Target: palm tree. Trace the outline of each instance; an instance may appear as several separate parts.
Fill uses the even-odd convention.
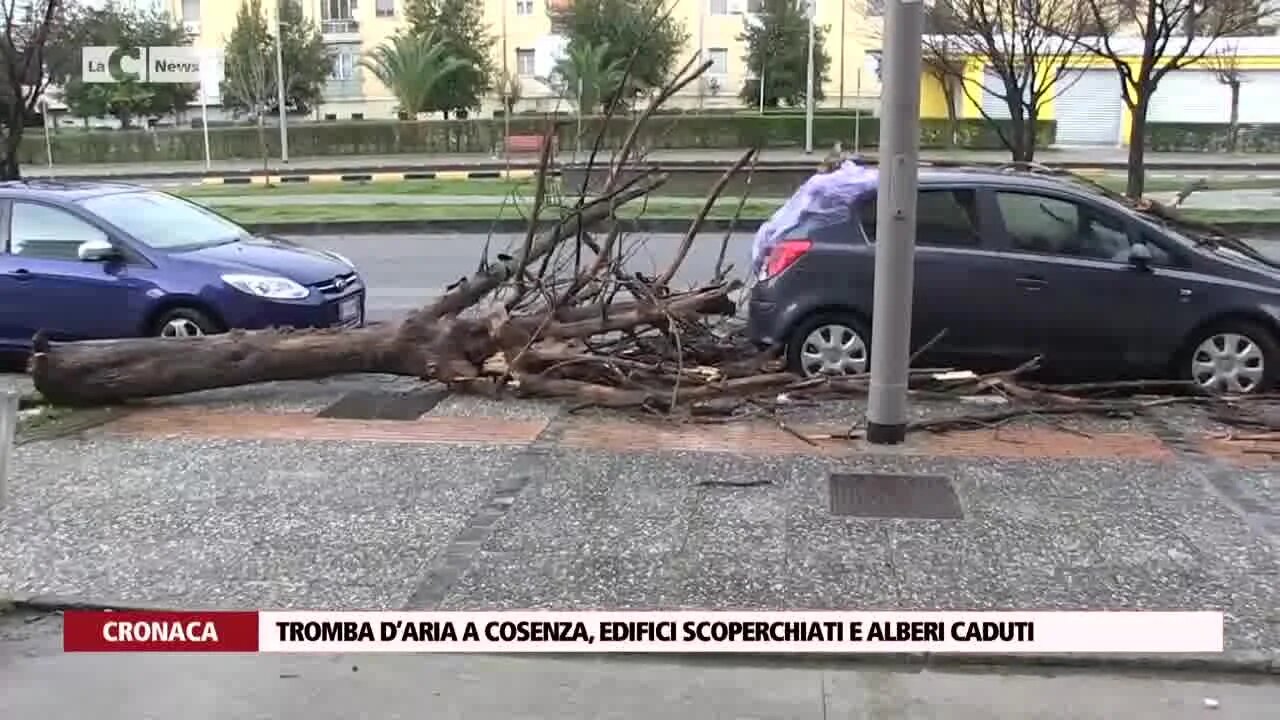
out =
[[[607,60],[609,48],[607,41],[596,45],[587,43],[569,45],[564,56],[558,60],[547,83],[561,95],[575,101],[580,114],[587,115],[599,108],[617,93],[625,75],[625,67],[620,59]]]
[[[443,79],[463,68],[472,66],[468,61],[449,55],[447,45],[435,39],[435,35],[420,35],[400,33],[373,49],[366,58],[361,59],[360,65],[368,69],[395,95],[400,105],[400,111],[412,119],[426,110],[436,88]]]

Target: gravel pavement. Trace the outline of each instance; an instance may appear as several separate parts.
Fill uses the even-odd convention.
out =
[[[1141,677],[1075,673],[1044,675],[798,666],[774,663],[701,662],[660,659],[505,657],[468,655],[230,656],[182,654],[70,655],[62,653],[57,616],[0,615],[0,716],[8,718],[126,720],[177,716],[187,720],[404,718],[429,717],[435,720],[647,720],[654,717],[772,720],[872,720],[945,717],[951,720],[1107,720],[1199,720],[1213,704],[1222,717],[1237,720],[1272,720],[1280,700],[1280,686],[1211,677],[1178,675]]]
[[[16,449],[9,505],[0,514],[0,591],[174,607],[265,608],[657,608],[1062,609],[1073,608],[1224,609],[1228,648],[1236,654],[1280,652],[1277,610],[1280,593],[1280,493],[1274,468],[1241,469],[1164,447],[1144,424],[1075,420],[1048,440],[1013,435],[951,445],[920,437],[904,448],[838,454],[778,449],[733,427],[682,445],[668,431],[599,416],[565,416],[557,403],[498,403],[470,398],[449,399],[418,421],[317,421],[307,417],[372,379],[328,383],[283,383],[176,398],[75,437],[29,443]],[[833,472],[929,473],[945,477],[962,510],[955,520],[911,519],[911,508],[887,518],[850,518],[831,514],[826,478]],[[1202,420],[1178,416],[1160,432],[1197,433]],[[824,408],[823,417],[858,417],[862,410],[852,404]],[[955,406],[916,406],[916,413],[956,413]]]

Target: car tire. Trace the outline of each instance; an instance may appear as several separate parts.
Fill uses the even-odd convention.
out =
[[[822,367],[815,369],[815,362],[824,364],[826,374],[858,374],[868,372],[870,367],[870,346],[871,336],[866,323],[853,313],[843,312],[818,313],[799,324],[790,335],[787,345],[787,366],[790,371],[803,376],[813,376],[825,373]],[[815,359],[815,355],[827,355],[825,360]],[[843,373],[837,371],[837,367],[843,369]]]
[[[1280,343],[1272,330],[1257,323],[1243,320],[1232,320],[1214,325],[1196,334],[1178,358],[1177,375],[1179,379],[1194,382],[1203,389],[1218,394],[1255,394],[1268,392],[1275,387],[1280,376]],[[1215,367],[1220,360],[1223,365]]]
[[[167,311],[158,318],[152,330],[152,335],[156,337],[190,337],[215,334],[222,332],[220,325],[204,312],[191,308],[176,308]]]

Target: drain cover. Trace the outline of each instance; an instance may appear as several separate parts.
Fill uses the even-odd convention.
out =
[[[353,391],[319,413],[318,417],[331,419],[376,420],[397,420],[408,421],[415,420],[432,409],[449,394],[444,390],[417,390],[406,392]]]
[[[851,473],[847,474],[832,474],[829,481],[830,495],[830,509],[833,515],[856,517],[918,519],[961,519],[965,516],[949,478],[933,475],[868,473]]]

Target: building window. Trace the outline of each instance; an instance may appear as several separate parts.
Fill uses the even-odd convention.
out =
[[[879,17],[884,15],[885,11],[885,0],[866,0],[866,16]]]
[[[535,75],[535,51],[532,49],[516,49],[516,66],[518,75],[524,77],[531,77]]]
[[[376,0],[375,5],[375,15],[378,17],[393,17],[395,14],[395,0]]]
[[[357,0],[322,0],[321,5],[321,16],[322,20],[350,20],[354,19],[354,11],[357,10]]]
[[[707,72],[710,75],[724,76],[728,74],[728,50],[724,48],[710,48],[708,52],[708,57],[712,64]]]
[[[516,0],[516,15],[521,16],[529,16],[533,15],[533,10],[534,4],[533,0]]]
[[[709,0],[710,5],[709,10],[709,14],[716,16],[723,16],[729,14],[729,4],[728,0]]]
[[[329,75],[329,80],[340,81],[348,81],[353,79],[356,63],[355,56],[352,52],[340,50],[332,53],[332,64]]]
[[[747,0],[747,14],[760,14],[763,10],[763,0]]]
[[[182,5],[182,20],[186,22],[198,22],[201,20],[200,5],[200,0],[183,0]]]

